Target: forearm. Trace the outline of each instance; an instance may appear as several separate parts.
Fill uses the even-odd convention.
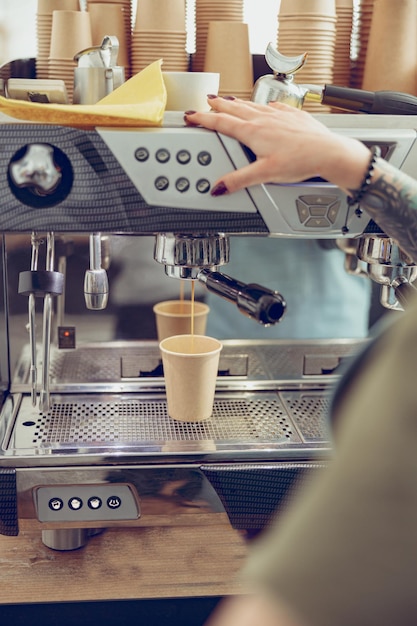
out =
[[[380,227],[388,236],[396,240],[397,244],[417,263],[417,183],[414,179],[403,173],[382,159],[378,159],[375,170],[368,192],[364,195],[361,205],[366,212]]]
[[[399,170],[388,162],[381,158],[377,157],[370,182],[360,201],[360,206],[379,226],[387,235],[397,241],[398,245],[417,263],[417,181]],[[325,138],[324,152],[318,160],[320,165],[320,172],[323,177],[338,186],[349,195],[354,195],[361,185],[366,174],[370,161],[370,152],[364,145],[357,141],[346,137],[330,137]]]

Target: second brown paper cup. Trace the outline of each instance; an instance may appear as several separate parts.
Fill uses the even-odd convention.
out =
[[[158,340],[161,341],[167,337],[174,335],[191,334],[192,302],[188,300],[167,300],[154,305],[153,309],[155,316],[158,336]],[[198,301],[194,303],[194,333],[197,335],[205,335],[206,329],[207,317],[210,309],[208,305]]]
[[[163,340],[159,345],[162,356],[165,383],[168,414],[172,419],[187,422],[195,422],[209,419],[212,415],[220,354],[222,347],[221,342],[215,338],[199,335],[177,335]]]

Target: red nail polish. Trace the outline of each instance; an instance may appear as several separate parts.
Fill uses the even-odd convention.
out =
[[[194,110],[187,110],[189,111],[185,111],[184,115],[192,115],[196,113],[196,111]]]
[[[236,99],[234,96],[230,95],[226,96],[223,96],[223,99],[231,101],[237,100]]]
[[[212,196],[215,197],[227,194],[228,190],[224,182],[222,181],[216,185],[212,188],[211,193]]]
[[[216,99],[218,96],[214,94],[208,94],[207,97],[209,99]]]

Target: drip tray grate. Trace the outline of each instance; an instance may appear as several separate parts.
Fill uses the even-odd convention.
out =
[[[218,449],[223,446],[228,449],[233,448],[239,450],[269,447],[273,448],[302,443],[304,439],[302,433],[291,417],[279,394],[271,392],[245,392],[215,399],[212,418],[201,422],[182,422],[173,420],[168,416],[165,397],[145,397],[141,394],[128,398],[122,394],[93,398],[89,395],[79,397],[53,395],[50,411],[42,415],[33,407],[28,396],[24,396],[15,421],[13,435],[10,440],[10,447],[17,449],[31,447],[39,451],[44,448],[56,450],[74,447],[88,448],[125,446],[138,449],[161,445],[161,442],[188,442],[187,447],[192,451],[192,442],[211,441]],[[314,407],[310,401],[309,410],[316,425],[324,417],[314,413]],[[318,410],[322,409],[318,396]]]

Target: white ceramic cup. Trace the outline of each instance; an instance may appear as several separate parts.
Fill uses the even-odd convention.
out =
[[[207,99],[208,94],[218,95],[220,78],[220,74],[213,72],[177,72],[171,71],[162,73],[167,92],[167,100],[166,111],[184,111],[189,110],[202,111],[206,111],[210,109]]]

